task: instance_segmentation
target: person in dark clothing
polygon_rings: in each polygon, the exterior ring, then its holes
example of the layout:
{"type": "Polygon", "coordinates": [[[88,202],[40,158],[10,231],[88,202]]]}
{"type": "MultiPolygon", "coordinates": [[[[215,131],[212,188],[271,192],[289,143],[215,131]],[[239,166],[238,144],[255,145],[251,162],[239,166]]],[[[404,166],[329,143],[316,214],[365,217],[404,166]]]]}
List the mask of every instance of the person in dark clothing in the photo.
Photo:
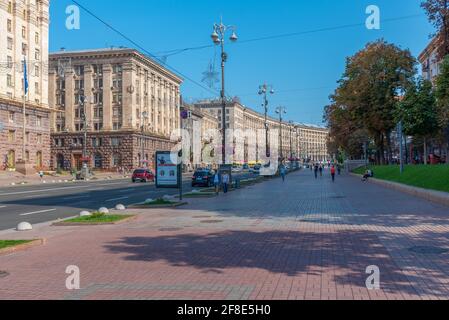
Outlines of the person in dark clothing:
{"type": "Polygon", "coordinates": [[[323,173],[323,167],[321,164],[319,167],[320,177],[322,177],[323,173]]]}
{"type": "Polygon", "coordinates": [[[315,178],[317,179],[318,177],[318,172],[319,168],[318,164],[315,164],[314,169],[315,178]]]}

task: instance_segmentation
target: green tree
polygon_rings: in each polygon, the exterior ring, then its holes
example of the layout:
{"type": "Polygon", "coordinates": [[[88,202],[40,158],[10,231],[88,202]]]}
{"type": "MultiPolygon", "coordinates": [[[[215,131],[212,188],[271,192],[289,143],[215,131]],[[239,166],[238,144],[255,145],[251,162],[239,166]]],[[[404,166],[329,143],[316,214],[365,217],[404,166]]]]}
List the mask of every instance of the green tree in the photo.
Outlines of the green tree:
{"type": "Polygon", "coordinates": [[[348,135],[344,136],[344,132],[352,132],[356,130],[365,130],[375,143],[377,162],[386,163],[385,154],[385,147],[388,155],[388,161],[391,161],[391,146],[390,135],[396,124],[395,119],[395,110],[400,92],[411,85],[416,73],[416,61],[408,50],[403,50],[396,46],[388,43],[381,39],[375,42],[368,43],[364,49],[347,59],[346,68],[342,78],[339,82],[339,86],[331,97],[333,107],[325,110],[325,119],[332,120],[328,122],[332,134],[336,132],[341,134],[341,140],[350,140],[355,137],[348,135]],[[338,123],[337,129],[331,128],[338,123]],[[338,118],[331,113],[338,113],[338,118]],[[334,120],[340,118],[338,122],[334,120]]]}
{"type": "Polygon", "coordinates": [[[435,95],[437,100],[436,104],[437,108],[438,121],[443,133],[445,139],[446,149],[446,162],[449,163],[449,55],[443,61],[440,67],[440,74],[437,76],[436,81],[435,95]]]}
{"type": "Polygon", "coordinates": [[[423,142],[424,158],[425,164],[427,164],[427,145],[428,139],[432,137],[439,129],[435,97],[433,91],[431,82],[426,80],[418,79],[415,83],[411,83],[407,89],[403,99],[397,104],[396,117],[397,122],[402,121],[403,124],[404,134],[421,138],[423,142]]]}

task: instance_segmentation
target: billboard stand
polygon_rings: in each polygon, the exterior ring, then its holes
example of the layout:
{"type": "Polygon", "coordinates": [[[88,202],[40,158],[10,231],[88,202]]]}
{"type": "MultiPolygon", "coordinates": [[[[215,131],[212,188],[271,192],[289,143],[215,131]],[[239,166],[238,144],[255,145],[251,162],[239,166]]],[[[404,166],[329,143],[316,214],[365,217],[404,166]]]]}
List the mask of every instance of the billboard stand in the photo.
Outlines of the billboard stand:
{"type": "Polygon", "coordinates": [[[170,188],[174,189],[178,188],[182,192],[182,167],[179,163],[178,158],[179,154],[173,153],[169,151],[159,151],[155,153],[156,165],[155,169],[156,173],[156,188],[170,188]]]}

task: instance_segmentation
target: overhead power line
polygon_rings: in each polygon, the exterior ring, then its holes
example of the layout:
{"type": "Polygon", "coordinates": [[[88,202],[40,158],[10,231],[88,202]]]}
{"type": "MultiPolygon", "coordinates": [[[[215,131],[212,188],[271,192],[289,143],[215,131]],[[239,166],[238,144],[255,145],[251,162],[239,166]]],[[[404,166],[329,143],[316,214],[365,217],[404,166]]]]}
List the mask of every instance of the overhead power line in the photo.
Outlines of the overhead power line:
{"type": "Polygon", "coordinates": [[[156,56],[143,47],[135,41],[123,33],[101,18],[89,9],[75,0],[70,0],[75,4],[85,11],[87,13],[97,20],[116,33],[145,53],[151,58],[160,63],[160,64],[165,66],[172,71],[176,73],[185,79],[191,82],[205,90],[213,94],[218,94],[218,92],[209,88],[208,88],[190,77],[184,74],[175,68],[165,63],[156,56]]]}
{"type": "MultiPolygon", "coordinates": [[[[256,42],[277,39],[285,38],[303,35],[325,32],[358,27],[365,26],[365,22],[330,27],[326,27],[315,29],[274,35],[266,36],[244,40],[240,40],[236,45],[246,43],[256,42]]],[[[156,54],[162,56],[171,56],[183,53],[188,51],[199,50],[212,47],[215,45],[201,45],[203,46],[190,47],[157,52],[156,54]]],[[[424,17],[426,15],[421,13],[422,14],[417,14],[398,17],[385,19],[380,22],[384,23],[388,23],[405,20],[412,19],[420,17],[424,17]]]]}

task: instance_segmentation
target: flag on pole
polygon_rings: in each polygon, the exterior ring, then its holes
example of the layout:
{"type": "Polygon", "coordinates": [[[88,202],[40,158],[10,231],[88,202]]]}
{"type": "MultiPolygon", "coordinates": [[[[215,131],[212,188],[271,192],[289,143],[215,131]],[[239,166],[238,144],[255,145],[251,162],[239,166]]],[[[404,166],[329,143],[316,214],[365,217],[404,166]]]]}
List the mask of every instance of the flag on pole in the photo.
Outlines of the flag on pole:
{"type": "Polygon", "coordinates": [[[23,61],[24,67],[24,94],[27,95],[28,91],[28,86],[27,71],[27,67],[26,60],[25,56],[23,61]]]}

